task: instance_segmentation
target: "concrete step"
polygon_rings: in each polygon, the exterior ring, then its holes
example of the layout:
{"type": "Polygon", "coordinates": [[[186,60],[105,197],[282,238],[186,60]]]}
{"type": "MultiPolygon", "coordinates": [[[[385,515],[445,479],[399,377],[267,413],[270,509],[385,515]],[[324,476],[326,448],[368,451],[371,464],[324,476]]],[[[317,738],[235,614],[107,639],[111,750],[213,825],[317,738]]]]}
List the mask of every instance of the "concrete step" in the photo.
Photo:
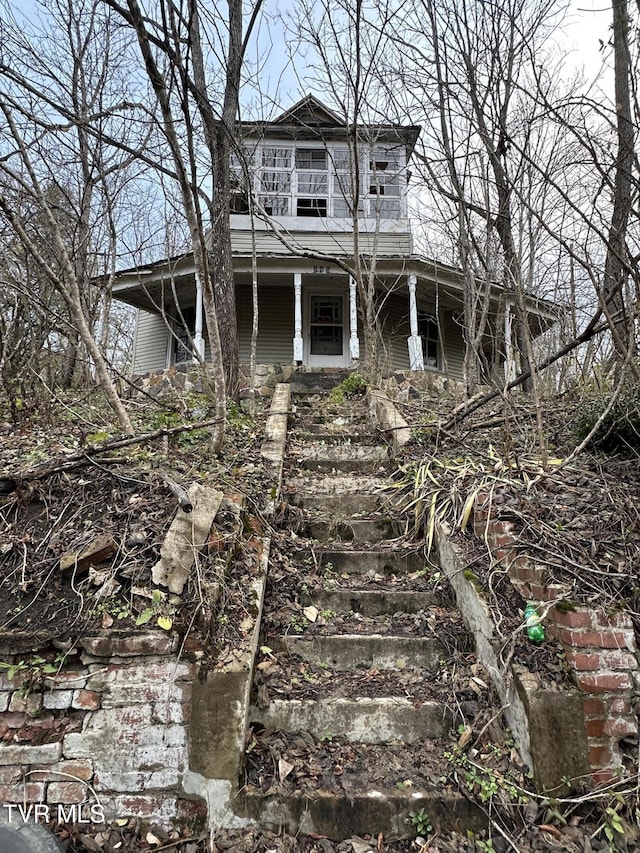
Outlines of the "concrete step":
{"type": "Polygon", "coordinates": [[[336,471],[366,473],[372,474],[392,470],[394,466],[389,457],[386,448],[379,446],[368,446],[355,443],[343,444],[328,444],[320,442],[313,442],[292,449],[287,457],[289,463],[311,471],[336,471]]]}
{"type": "Polygon", "coordinates": [[[348,671],[362,668],[382,670],[399,669],[430,669],[436,666],[441,659],[447,656],[444,646],[436,639],[424,637],[371,634],[367,635],[357,634],[323,635],[319,634],[311,637],[295,635],[285,635],[270,639],[269,643],[275,653],[282,651],[299,656],[308,662],[319,665],[325,665],[330,669],[348,671]]]}
{"type": "Polygon", "coordinates": [[[368,517],[354,518],[347,517],[340,519],[328,517],[322,514],[310,512],[300,528],[300,535],[321,543],[342,542],[349,542],[353,544],[374,544],[401,536],[404,530],[404,523],[383,513],[371,513],[368,517]]]}
{"type": "Polygon", "coordinates": [[[305,395],[315,395],[328,393],[350,375],[351,371],[346,369],[333,372],[326,372],[298,371],[293,374],[290,381],[291,389],[296,396],[305,395]]]}
{"type": "Polygon", "coordinates": [[[269,731],[280,730],[309,732],[317,741],[327,738],[343,737],[352,742],[363,743],[386,743],[392,741],[414,742],[431,738],[445,737],[453,725],[453,715],[450,710],[436,702],[424,702],[416,707],[414,702],[404,697],[313,700],[272,700],[266,709],[251,706],[249,720],[261,724],[269,731]]]}
{"type": "Polygon", "coordinates": [[[380,444],[378,436],[358,423],[352,423],[342,426],[334,427],[329,423],[322,422],[313,424],[303,424],[290,430],[289,435],[295,442],[304,443],[316,441],[322,441],[326,443],[341,443],[347,440],[353,443],[368,446],[376,446],[380,444]]]}
{"type": "MultiPolygon", "coordinates": [[[[422,551],[411,549],[380,549],[334,548],[328,547],[322,550],[314,548],[314,558],[317,562],[319,567],[329,568],[338,574],[358,574],[362,575],[372,572],[379,575],[390,574],[410,573],[422,570],[430,571],[434,570],[433,562],[429,563],[422,551]]],[[[310,549],[302,552],[302,559],[311,553],[310,549]]]]}
{"type": "Polygon", "coordinates": [[[373,789],[352,790],[340,794],[319,789],[312,794],[307,791],[275,792],[263,793],[249,786],[240,793],[235,810],[235,814],[253,819],[263,828],[278,832],[285,831],[290,834],[312,834],[318,837],[328,837],[336,841],[358,836],[369,836],[375,839],[381,832],[385,837],[415,835],[410,815],[424,809],[434,829],[479,832],[486,828],[488,821],[485,813],[468,799],[452,791],[435,789],[430,791],[411,789],[406,791],[373,789]]]}
{"type": "Polygon", "coordinates": [[[311,476],[289,478],[284,492],[291,502],[305,509],[318,510],[328,514],[339,514],[343,518],[380,511],[387,499],[380,491],[386,481],[380,477],[361,475],[334,475],[336,476],[315,477],[311,476]]]}
{"type": "Polygon", "coordinates": [[[310,595],[300,595],[300,603],[304,606],[311,604],[315,605],[319,611],[328,610],[338,613],[345,613],[350,611],[366,616],[373,616],[402,612],[412,614],[436,604],[440,602],[440,597],[432,592],[417,592],[408,590],[360,589],[337,589],[333,590],[319,590],[310,595]]]}

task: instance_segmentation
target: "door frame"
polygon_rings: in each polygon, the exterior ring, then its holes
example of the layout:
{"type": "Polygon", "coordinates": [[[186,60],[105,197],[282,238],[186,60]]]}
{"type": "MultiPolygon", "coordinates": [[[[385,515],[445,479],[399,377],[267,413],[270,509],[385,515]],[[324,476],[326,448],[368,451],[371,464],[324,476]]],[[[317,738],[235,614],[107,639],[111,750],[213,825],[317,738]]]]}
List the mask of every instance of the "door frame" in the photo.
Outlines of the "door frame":
{"type": "Polygon", "coordinates": [[[303,301],[304,357],[303,363],[305,367],[316,368],[328,367],[341,368],[349,367],[351,360],[349,346],[350,331],[349,324],[348,295],[344,288],[337,288],[333,286],[314,286],[309,288],[304,295],[303,301]],[[311,305],[312,297],[330,296],[342,299],[342,354],[333,356],[329,355],[317,355],[311,354],[311,305]]]}

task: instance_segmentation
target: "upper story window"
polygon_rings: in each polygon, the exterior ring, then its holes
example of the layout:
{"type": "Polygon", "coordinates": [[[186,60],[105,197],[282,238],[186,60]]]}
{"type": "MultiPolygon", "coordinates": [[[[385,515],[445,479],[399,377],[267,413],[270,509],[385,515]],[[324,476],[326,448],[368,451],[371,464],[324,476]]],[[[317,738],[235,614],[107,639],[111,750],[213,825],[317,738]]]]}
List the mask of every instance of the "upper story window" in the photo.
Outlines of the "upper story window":
{"type": "Polygon", "coordinates": [[[252,176],[255,196],[269,215],[279,217],[291,216],[352,218],[357,199],[357,211],[361,216],[394,219],[403,216],[406,175],[404,149],[402,145],[368,147],[363,143],[359,148],[358,190],[354,191],[353,154],[346,144],[323,147],[268,142],[259,145],[242,160],[237,154],[231,157],[232,213],[248,213],[248,170],[252,176]]]}
{"type": "Polygon", "coordinates": [[[262,167],[259,178],[259,200],[269,215],[274,216],[286,216],[290,214],[293,158],[293,148],[287,147],[265,146],[262,150],[262,167]]]}
{"type": "Polygon", "coordinates": [[[369,206],[369,212],[371,216],[380,216],[386,218],[397,218],[401,216],[402,181],[405,174],[399,148],[395,147],[390,148],[376,147],[371,153],[369,164],[369,180],[368,184],[369,206]]]}

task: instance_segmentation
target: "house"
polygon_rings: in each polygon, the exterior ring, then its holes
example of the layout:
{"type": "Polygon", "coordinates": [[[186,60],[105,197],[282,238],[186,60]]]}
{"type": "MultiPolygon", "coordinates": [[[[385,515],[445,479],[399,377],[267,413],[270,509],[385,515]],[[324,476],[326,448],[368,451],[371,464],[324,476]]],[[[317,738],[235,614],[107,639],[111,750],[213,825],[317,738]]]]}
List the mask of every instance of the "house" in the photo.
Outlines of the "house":
{"type": "MultiPolygon", "coordinates": [[[[461,324],[463,276],[462,271],[415,254],[407,205],[408,167],[420,127],[379,124],[363,127],[358,134],[359,193],[351,192],[354,176],[344,121],[314,96],[307,96],[271,122],[247,122],[240,125],[241,145],[232,163],[234,190],[231,207],[232,251],[235,274],[240,363],[249,363],[252,322],[252,266],[254,242],[258,284],[259,324],[256,361],[260,364],[291,364],[301,370],[353,367],[364,357],[357,287],[352,273],[355,246],[366,270],[375,269],[375,293],[387,369],[431,371],[461,380],[464,348],[461,324]],[[258,215],[250,215],[248,180],[257,203],[258,215]],[[354,234],[352,210],[357,196],[359,230],[354,234]]],[[[118,273],[113,296],[138,308],[132,368],[134,375],[160,370],[193,357],[192,346],[206,355],[206,335],[200,327],[192,256],[188,254],[118,273]]],[[[495,329],[509,326],[510,307],[503,291],[496,287],[491,299],[491,321],[484,350],[491,356],[495,329]]],[[[529,309],[534,334],[549,326],[555,318],[551,305],[531,302],[529,309]]]]}

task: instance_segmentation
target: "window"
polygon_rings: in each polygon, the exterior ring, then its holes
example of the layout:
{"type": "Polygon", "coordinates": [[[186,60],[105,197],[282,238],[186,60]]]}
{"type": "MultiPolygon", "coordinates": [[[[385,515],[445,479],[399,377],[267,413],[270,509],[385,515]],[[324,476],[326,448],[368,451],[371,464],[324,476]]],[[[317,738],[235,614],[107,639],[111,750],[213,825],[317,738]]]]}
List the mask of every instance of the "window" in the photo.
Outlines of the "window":
{"type": "Polygon", "coordinates": [[[432,315],[422,312],[418,312],[418,333],[422,339],[424,365],[427,367],[432,367],[436,368],[440,366],[439,351],[439,325],[437,319],[432,315]]]}
{"type": "Polygon", "coordinates": [[[297,198],[296,215],[304,217],[327,217],[327,198],[297,198]]]}
{"type": "Polygon", "coordinates": [[[291,170],[292,166],[292,148],[283,148],[264,146],[262,153],[262,166],[267,168],[291,170]]]}
{"type": "Polygon", "coordinates": [[[368,184],[369,206],[369,215],[390,218],[399,218],[402,214],[402,182],[405,175],[400,147],[384,148],[380,147],[373,150],[368,164],[369,180],[368,184]]]}
{"type": "Polygon", "coordinates": [[[325,172],[303,172],[298,174],[298,193],[304,194],[323,195],[328,195],[328,174],[325,172]]]}
{"type": "Polygon", "coordinates": [[[174,348],[175,364],[193,361],[192,344],[190,340],[193,336],[195,332],[195,306],[180,309],[182,319],[178,313],[175,322],[175,334],[178,340],[174,340],[174,348]]]}
{"type": "Polygon", "coordinates": [[[260,203],[265,209],[270,216],[289,216],[289,197],[269,196],[262,196],[260,199],[260,203]]]}
{"type": "Polygon", "coordinates": [[[296,168],[300,170],[327,170],[327,153],[326,149],[310,149],[298,148],[296,151],[296,168]]]}

